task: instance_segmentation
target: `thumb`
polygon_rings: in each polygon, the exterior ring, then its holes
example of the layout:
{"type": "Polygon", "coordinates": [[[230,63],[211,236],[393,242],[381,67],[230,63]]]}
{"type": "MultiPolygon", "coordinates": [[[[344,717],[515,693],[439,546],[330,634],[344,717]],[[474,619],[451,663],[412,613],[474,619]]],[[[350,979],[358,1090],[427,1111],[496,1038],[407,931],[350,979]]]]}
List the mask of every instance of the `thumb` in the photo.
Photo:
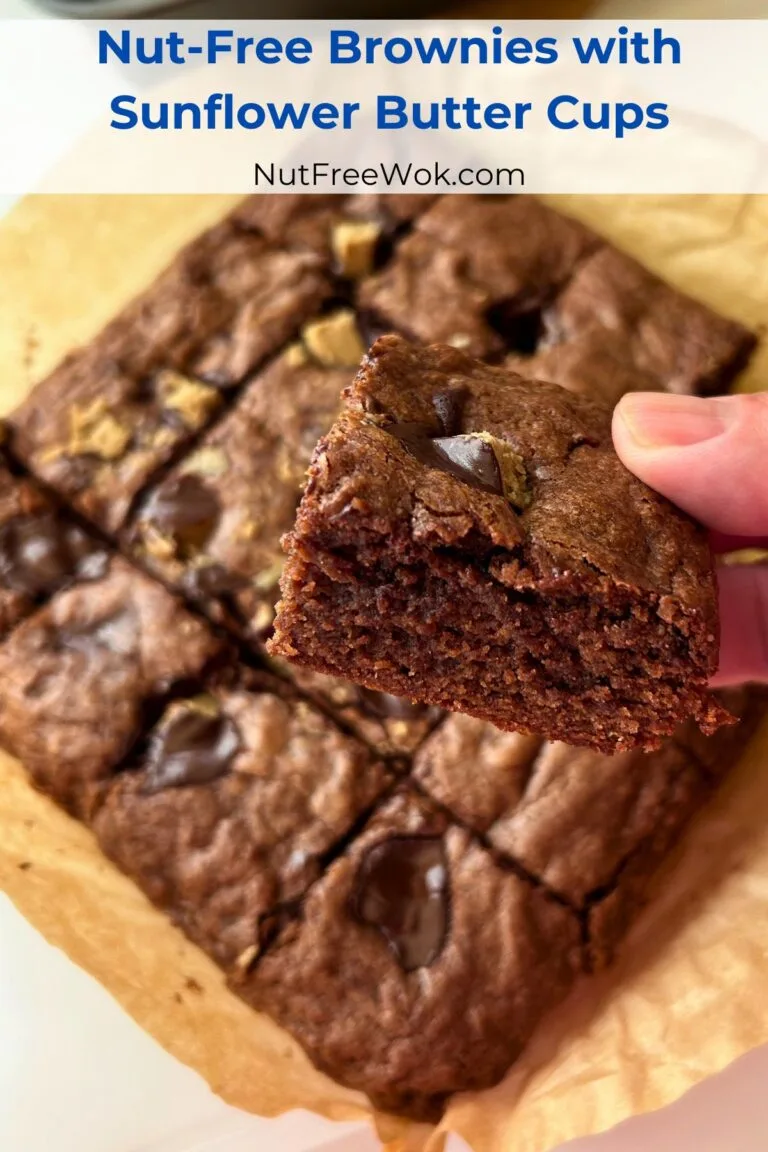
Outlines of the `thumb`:
{"type": "Polygon", "coordinates": [[[733,536],[768,537],[768,393],[706,399],[653,393],[635,393],[624,396],[613,414],[613,440],[619,457],[632,472],[711,529],[733,536]]]}
{"type": "MultiPolygon", "coordinates": [[[[617,454],[631,471],[717,533],[742,544],[768,537],[768,393],[705,400],[681,396],[637,393],[625,396],[614,412],[613,433],[617,454]]],[[[768,565],[718,568],[721,629],[720,663],[712,685],[722,686],[752,679],[768,680],[768,565]]]]}

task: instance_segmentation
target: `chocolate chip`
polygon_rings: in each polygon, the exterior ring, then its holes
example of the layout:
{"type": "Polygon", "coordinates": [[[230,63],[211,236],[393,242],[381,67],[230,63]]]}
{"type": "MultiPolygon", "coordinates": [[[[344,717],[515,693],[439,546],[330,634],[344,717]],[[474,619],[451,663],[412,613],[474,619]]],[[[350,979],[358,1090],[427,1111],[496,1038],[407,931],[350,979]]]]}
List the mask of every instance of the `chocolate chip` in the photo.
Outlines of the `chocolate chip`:
{"type": "Polygon", "coordinates": [[[162,788],[200,784],[214,780],[228,771],[234,758],[242,747],[240,734],[234,722],[227,715],[213,715],[192,707],[181,709],[153,735],[149,751],[147,785],[149,791],[156,791],[162,788]]]}
{"type": "Polygon", "coordinates": [[[464,483],[481,490],[499,495],[504,495],[503,479],[497,458],[490,444],[478,436],[464,435],[445,437],[433,437],[433,430],[426,425],[418,423],[403,423],[386,426],[386,431],[401,441],[413,457],[428,467],[446,472],[464,483]]]}
{"type": "Polygon", "coordinates": [[[461,429],[461,420],[468,393],[465,387],[461,386],[433,395],[433,405],[445,436],[452,436],[458,434],[461,429]]]}
{"type": "Polygon", "coordinates": [[[33,598],[51,593],[73,578],[98,579],[105,573],[108,558],[103,549],[98,548],[78,526],[64,521],[51,511],[43,514],[17,517],[6,523],[0,530],[0,582],[6,587],[33,598]]]}
{"type": "Polygon", "coordinates": [[[162,535],[173,538],[179,547],[189,552],[197,552],[203,549],[217,526],[220,514],[220,506],[217,496],[196,474],[188,473],[175,478],[162,485],[148,501],[142,517],[151,522],[162,535]]]}
{"type": "Polygon", "coordinates": [[[405,972],[432,964],[443,948],[448,924],[448,872],[441,839],[432,837],[395,837],[374,846],[365,855],[358,871],[353,899],[353,910],[358,919],[377,928],[383,935],[405,972]]]}

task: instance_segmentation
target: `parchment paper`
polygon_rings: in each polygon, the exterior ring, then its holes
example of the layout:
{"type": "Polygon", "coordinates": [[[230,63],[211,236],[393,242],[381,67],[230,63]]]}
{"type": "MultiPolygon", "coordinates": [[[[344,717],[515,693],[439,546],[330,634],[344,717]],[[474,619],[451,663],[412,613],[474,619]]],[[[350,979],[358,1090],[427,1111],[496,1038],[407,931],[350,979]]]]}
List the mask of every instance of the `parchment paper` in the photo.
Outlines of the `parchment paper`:
{"type": "MultiPolygon", "coordinates": [[[[564,1140],[600,1131],[638,1112],[661,1107],[768,1037],[768,731],[765,727],[716,800],[698,821],[656,884],[657,896],[635,927],[618,966],[599,980],[586,982],[548,1023],[502,1085],[484,1093],[455,1098],[438,1131],[373,1114],[364,1099],[318,1074],[286,1034],[225,991],[221,975],[101,856],[88,832],[30,789],[17,763],[0,754],[0,886],[38,930],[102,983],[165,1048],[201,1073],[217,1093],[239,1107],[267,1116],[300,1106],[340,1120],[372,1116],[391,1152],[437,1151],[445,1130],[459,1131],[477,1152],[546,1152],[564,1140]]],[[[232,200],[225,197],[47,197],[27,198],[0,226],[0,411],[9,411],[73,344],[87,339],[162,267],[181,244],[225,212],[232,200]]],[[[718,197],[560,198],[559,206],[586,220],[670,280],[721,310],[756,327],[768,322],[768,199],[718,197]]],[[[768,387],[768,350],[762,349],[741,386],[768,387]]]]}

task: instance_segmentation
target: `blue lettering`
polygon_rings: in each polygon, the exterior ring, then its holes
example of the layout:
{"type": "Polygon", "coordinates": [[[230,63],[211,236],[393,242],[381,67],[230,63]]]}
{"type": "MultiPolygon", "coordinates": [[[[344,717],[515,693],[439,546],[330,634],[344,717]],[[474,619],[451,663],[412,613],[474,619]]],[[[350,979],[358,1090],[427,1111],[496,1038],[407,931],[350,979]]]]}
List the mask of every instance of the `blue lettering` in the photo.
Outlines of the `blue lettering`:
{"type": "Polygon", "coordinates": [[[577,127],[579,122],[576,118],[566,121],[559,118],[559,112],[561,105],[567,105],[571,107],[578,107],[579,101],[576,97],[568,95],[561,95],[550,101],[547,110],[547,116],[550,123],[554,126],[560,129],[573,129],[577,127]]]}
{"type": "Polygon", "coordinates": [[[134,128],[138,122],[138,116],[132,109],[136,102],[136,97],[131,95],[121,95],[113,98],[110,105],[110,109],[115,115],[123,118],[122,121],[113,118],[110,122],[110,127],[121,130],[134,128]]]}
{"type": "Polygon", "coordinates": [[[407,126],[408,118],[405,111],[406,107],[406,102],[404,98],[399,96],[378,96],[377,101],[377,128],[384,129],[398,129],[407,126]]]}

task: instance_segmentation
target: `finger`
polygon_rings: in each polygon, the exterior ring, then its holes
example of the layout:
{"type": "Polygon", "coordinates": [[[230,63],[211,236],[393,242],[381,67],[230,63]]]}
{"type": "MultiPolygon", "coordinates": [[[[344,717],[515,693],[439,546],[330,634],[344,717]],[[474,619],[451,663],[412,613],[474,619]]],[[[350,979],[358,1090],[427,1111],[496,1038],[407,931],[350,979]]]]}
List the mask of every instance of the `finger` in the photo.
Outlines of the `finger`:
{"type": "Polygon", "coordinates": [[[720,554],[748,549],[755,549],[768,551],[768,536],[760,537],[740,535],[742,536],[729,535],[718,532],[710,532],[710,542],[713,552],[720,554]]]}
{"type": "Polygon", "coordinates": [[[724,686],[752,680],[768,680],[768,566],[718,567],[721,633],[719,669],[712,681],[713,686],[724,686]]]}
{"type": "Polygon", "coordinates": [[[768,393],[707,399],[651,393],[638,393],[626,395],[619,403],[612,418],[615,449],[625,465],[637,476],[712,529],[729,535],[755,537],[768,535],[768,393]]]}

